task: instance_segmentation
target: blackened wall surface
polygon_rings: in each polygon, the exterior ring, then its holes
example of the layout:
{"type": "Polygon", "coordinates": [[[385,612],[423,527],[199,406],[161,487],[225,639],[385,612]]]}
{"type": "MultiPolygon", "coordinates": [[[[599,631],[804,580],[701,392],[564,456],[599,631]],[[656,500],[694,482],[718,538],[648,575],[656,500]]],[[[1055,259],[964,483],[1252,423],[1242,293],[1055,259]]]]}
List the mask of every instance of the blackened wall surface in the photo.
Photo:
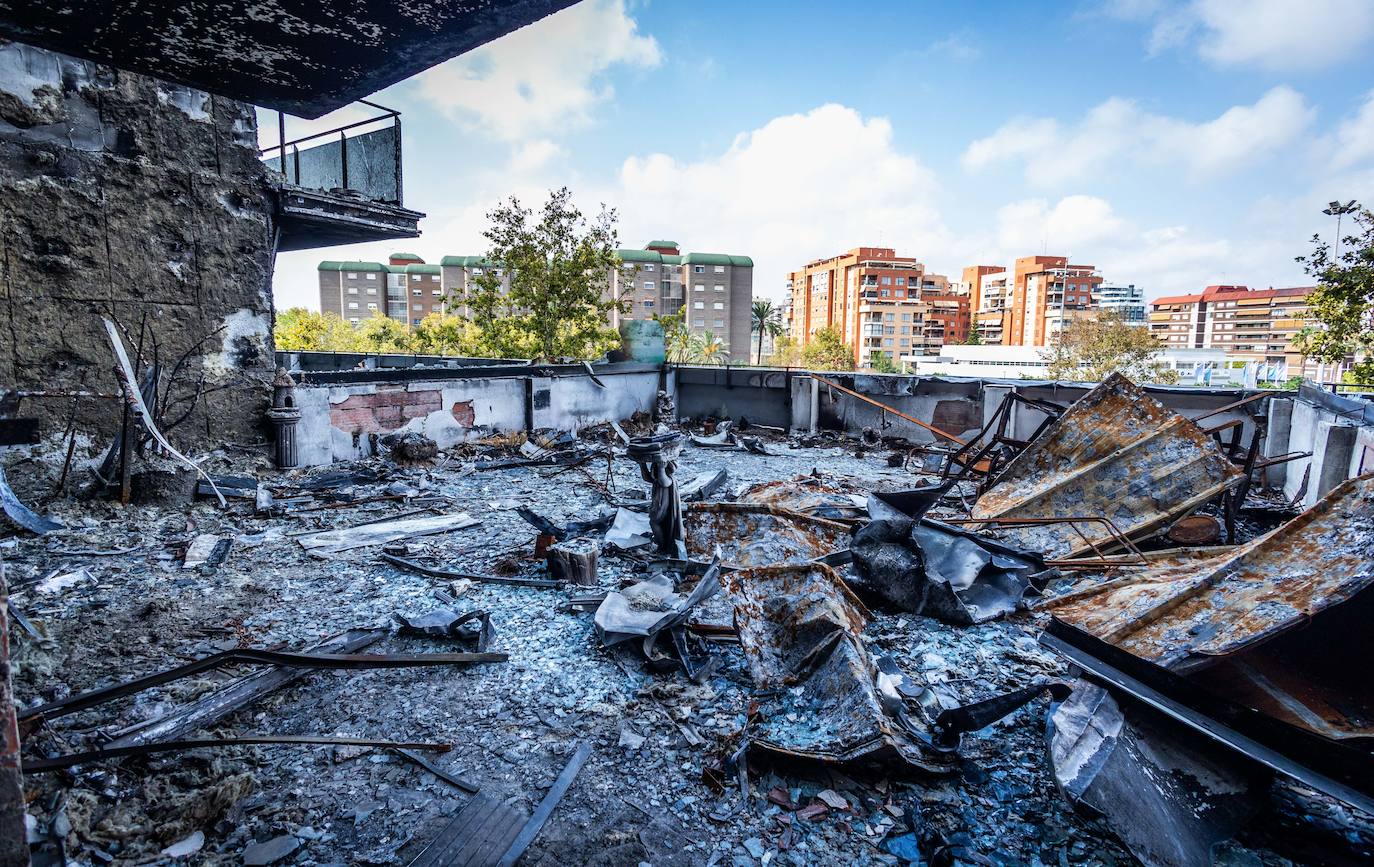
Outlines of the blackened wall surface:
{"type": "MultiPolygon", "coordinates": [[[[175,440],[240,440],[257,429],[268,391],[264,380],[272,371],[270,278],[274,255],[271,194],[265,170],[257,158],[254,110],[245,104],[17,43],[0,43],[0,389],[115,392],[111,351],[99,315],[108,310],[135,333],[145,318],[166,366],[216,329],[193,356],[181,378],[187,388],[203,375],[207,393],[197,413],[174,433],[175,440]]],[[[20,414],[41,416],[44,436],[62,432],[70,399],[25,398],[20,414]]],[[[112,402],[86,400],[80,427],[90,433],[111,434],[119,421],[112,402]]]]}

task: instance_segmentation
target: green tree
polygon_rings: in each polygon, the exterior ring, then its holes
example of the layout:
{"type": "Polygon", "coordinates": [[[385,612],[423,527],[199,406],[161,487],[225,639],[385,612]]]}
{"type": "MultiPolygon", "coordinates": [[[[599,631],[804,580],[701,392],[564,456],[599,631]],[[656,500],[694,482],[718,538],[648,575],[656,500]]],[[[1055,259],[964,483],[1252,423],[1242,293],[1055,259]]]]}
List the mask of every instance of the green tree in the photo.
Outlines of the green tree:
{"type": "Polygon", "coordinates": [[[982,345],[982,341],[981,336],[976,327],[971,326],[967,337],[964,342],[964,345],[982,345]]]}
{"type": "Polygon", "coordinates": [[[1374,212],[1363,208],[1354,214],[1354,231],[1340,240],[1341,253],[1337,254],[1317,235],[1312,238],[1313,252],[1295,259],[1318,281],[1318,286],[1307,298],[1308,318],[1313,323],[1303,328],[1295,342],[1305,356],[1331,363],[1338,363],[1353,355],[1358,359],[1350,373],[1354,382],[1374,382],[1374,212]]]}
{"type": "Polygon", "coordinates": [[[474,325],[458,316],[435,313],[428,314],[411,332],[412,345],[415,353],[460,356],[484,356],[480,332],[474,325]]]}
{"type": "Polygon", "coordinates": [[[878,373],[885,374],[895,374],[900,372],[900,368],[886,352],[878,351],[874,351],[871,356],[870,361],[870,365],[871,369],[878,373]]]}
{"type": "Polygon", "coordinates": [[[500,356],[516,357],[592,359],[619,345],[619,335],[608,326],[608,315],[614,308],[626,313],[627,305],[613,294],[611,274],[621,272],[620,285],[631,286],[633,274],[617,257],[616,211],[604,208],[590,223],[571,202],[571,192],[565,187],[553,192],[537,215],[512,197],[488,214],[491,224],[484,234],[489,242],[488,259],[504,267],[510,286],[504,292],[496,269],[487,268],[469,292],[470,320],[481,333],[481,343],[500,356]]]}
{"type": "Polygon", "coordinates": [[[1100,311],[1095,316],[1072,319],[1061,333],[1055,334],[1051,344],[1042,356],[1048,364],[1050,377],[1059,380],[1096,382],[1115,372],[1120,372],[1134,381],[1168,384],[1177,382],[1177,373],[1158,358],[1166,347],[1145,328],[1128,324],[1118,311],[1100,311]]]}
{"type": "Polygon", "coordinates": [[[407,327],[398,320],[390,317],[377,310],[357,327],[356,332],[361,351],[376,353],[410,353],[414,351],[412,339],[407,327]]]}
{"type": "Polygon", "coordinates": [[[784,335],[774,340],[773,351],[769,357],[769,364],[773,366],[788,367],[797,367],[802,365],[801,348],[797,340],[790,336],[784,335]]]}
{"type": "Polygon", "coordinates": [[[663,327],[665,342],[665,356],[668,361],[674,363],[688,363],[691,346],[691,335],[685,323],[685,313],[679,312],[666,314],[656,314],[653,318],[663,327]]]}
{"type": "Polygon", "coordinates": [[[712,365],[722,365],[727,362],[730,354],[727,344],[720,336],[703,332],[690,335],[687,352],[688,360],[693,363],[712,365]]]}
{"type": "Polygon", "coordinates": [[[751,330],[758,334],[757,364],[762,364],[762,352],[765,333],[775,338],[782,334],[781,311],[773,305],[772,301],[765,299],[754,300],[751,306],[751,330]]]}
{"type": "Polygon", "coordinates": [[[277,314],[274,326],[274,341],[277,349],[299,351],[325,351],[344,352],[367,351],[359,340],[357,329],[334,313],[318,313],[297,307],[287,309],[277,314]]]}
{"type": "Polygon", "coordinates": [[[318,351],[323,349],[328,331],[328,325],[323,314],[313,312],[301,307],[292,307],[277,313],[274,324],[274,342],[277,349],[282,350],[307,351],[318,351]]]}
{"type": "Polygon", "coordinates": [[[846,371],[853,370],[855,366],[854,353],[853,349],[845,343],[839,331],[829,326],[817,330],[803,347],[801,353],[802,366],[816,370],[825,370],[846,371]]]}

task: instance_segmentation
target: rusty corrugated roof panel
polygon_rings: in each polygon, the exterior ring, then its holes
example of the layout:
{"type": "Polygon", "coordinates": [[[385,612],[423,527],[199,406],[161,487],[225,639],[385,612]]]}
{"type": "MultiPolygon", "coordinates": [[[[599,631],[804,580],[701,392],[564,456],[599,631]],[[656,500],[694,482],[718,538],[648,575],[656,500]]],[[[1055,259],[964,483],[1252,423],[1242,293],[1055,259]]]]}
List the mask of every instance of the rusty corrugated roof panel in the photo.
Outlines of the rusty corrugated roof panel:
{"type": "Polygon", "coordinates": [[[1374,474],[1340,484],[1313,507],[1286,524],[1222,556],[1197,560],[1181,559],[1139,572],[1133,580],[1112,581],[1096,594],[1075,594],[1074,600],[1050,606],[1056,616],[1141,657],[1182,672],[1206,666],[1212,659],[1244,650],[1303,623],[1321,611],[1348,600],[1374,583],[1374,474]]]}
{"type": "Polygon", "coordinates": [[[800,476],[792,479],[778,480],[752,485],[735,499],[739,502],[769,505],[817,517],[833,520],[848,520],[867,517],[865,502],[868,493],[856,498],[857,486],[839,484],[832,477],[800,476]]]}
{"type": "Polygon", "coordinates": [[[847,525],[767,505],[736,503],[691,504],[684,515],[688,552],[693,559],[710,560],[718,546],[723,564],[739,568],[776,565],[783,563],[803,563],[847,547],[850,532],[847,525]]]}
{"type": "MultiPolygon", "coordinates": [[[[1028,518],[1106,516],[1128,537],[1139,538],[1166,527],[1172,520],[1239,483],[1243,475],[1196,423],[1168,409],[1121,374],[1113,374],[1074,404],[1009,463],[992,487],[977,500],[971,513],[974,518],[1028,518]]],[[[1000,528],[999,535],[1013,544],[1054,558],[1084,555],[1093,550],[1074,528],[1095,543],[1110,542],[1110,533],[1099,524],[1056,524],[1000,528]]]]}

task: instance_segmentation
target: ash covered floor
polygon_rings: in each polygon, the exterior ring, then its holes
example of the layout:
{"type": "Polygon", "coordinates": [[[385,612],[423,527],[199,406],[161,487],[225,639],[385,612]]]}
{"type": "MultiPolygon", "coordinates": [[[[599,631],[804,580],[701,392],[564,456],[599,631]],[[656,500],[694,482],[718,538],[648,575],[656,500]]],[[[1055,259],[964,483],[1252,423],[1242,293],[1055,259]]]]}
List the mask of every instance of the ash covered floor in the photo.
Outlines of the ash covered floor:
{"type": "MultiPolygon", "coordinates": [[[[589,612],[567,610],[566,600],[589,588],[540,589],[473,582],[450,608],[488,610],[496,633],[489,650],[509,653],[509,661],[456,668],[314,673],[227,718],[211,734],[336,735],[453,744],[430,761],[530,813],[581,742],[594,747],[590,758],[521,863],[622,865],[902,863],[879,845],[915,817],[921,834],[944,845],[934,863],[1130,864],[1134,858],[1095,823],[1077,816],[1057,790],[1045,751],[1046,696],[963,741],[958,773],[945,777],[843,772],[755,757],[749,765],[747,798],[733,777],[715,789],[706,778],[738,744],[756,692],[738,644],[717,645],[721,666],[699,686],[679,672],[651,673],[631,649],[602,647],[589,612]]],[[[439,606],[432,592],[453,590],[453,582],[396,569],[372,546],[314,559],[290,533],[355,525],[416,509],[404,499],[262,519],[245,503],[224,510],[204,499],[189,509],[87,504],[58,507],[68,530],[4,542],[13,606],[47,636],[20,642],[15,669],[16,699],[27,707],[236,647],[299,649],[351,627],[390,626],[392,613],[420,614],[439,606]],[[206,532],[235,538],[226,561],[215,569],[183,570],[181,547],[206,532]],[[87,571],[66,586],[44,578],[87,571]],[[76,552],[133,548],[108,557],[76,552]]],[[[409,863],[471,797],[388,750],[319,746],[256,746],[172,753],[102,762],[27,779],[35,834],[52,827],[71,861],[84,864],[165,862],[164,848],[181,843],[197,863],[366,864],[409,863]]],[[[545,577],[544,560],[533,556],[535,532],[513,509],[525,505],[557,523],[585,518],[606,503],[604,457],[576,469],[537,466],[474,472],[462,458],[443,455],[432,465],[404,468],[376,459],[384,478],[358,494],[392,491],[448,497],[439,512],[467,511],[480,525],[409,541],[409,556],[479,573],[545,577]]],[[[925,617],[874,612],[863,640],[955,703],[974,701],[1068,671],[1062,660],[1037,644],[1030,614],[962,628],[925,617]]],[[[874,491],[910,488],[920,477],[888,466],[883,452],[856,458],[854,445],[801,448],[776,439],[770,455],[686,447],[678,478],[725,467],[730,479],[714,500],[746,485],[822,471],[874,491]]],[[[68,752],[91,748],[106,734],[158,715],[230,681],[237,668],[179,682],[54,721],[27,749],[68,752]]],[[[628,557],[602,552],[598,580],[606,590],[643,577],[644,567],[628,557]]],[[[392,635],[365,650],[370,653],[431,653],[457,649],[447,640],[392,635]]],[[[613,496],[647,488],[634,464],[619,458],[613,468],[613,496]]],[[[1289,863],[1268,851],[1229,844],[1232,863],[1289,863]]],[[[305,476],[265,473],[264,481],[305,476]]]]}

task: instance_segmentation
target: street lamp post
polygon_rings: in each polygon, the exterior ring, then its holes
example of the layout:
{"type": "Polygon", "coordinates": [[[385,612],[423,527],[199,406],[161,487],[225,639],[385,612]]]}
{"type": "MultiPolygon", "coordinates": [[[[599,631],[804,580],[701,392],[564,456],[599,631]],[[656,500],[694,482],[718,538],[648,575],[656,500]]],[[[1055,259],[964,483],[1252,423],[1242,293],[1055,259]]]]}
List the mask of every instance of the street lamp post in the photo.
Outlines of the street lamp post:
{"type": "MultiPolygon", "coordinates": [[[[1340,232],[1342,217],[1357,210],[1358,204],[1354,199],[1343,204],[1338,201],[1333,201],[1321,212],[1329,216],[1336,216],[1337,222],[1332,258],[1331,260],[1334,267],[1339,261],[1339,246],[1341,237],[1340,232]]],[[[1324,364],[1319,364],[1318,380],[1324,384],[1324,364]]],[[[1339,361],[1336,365],[1336,376],[1340,375],[1340,364],[1339,361]]]]}

